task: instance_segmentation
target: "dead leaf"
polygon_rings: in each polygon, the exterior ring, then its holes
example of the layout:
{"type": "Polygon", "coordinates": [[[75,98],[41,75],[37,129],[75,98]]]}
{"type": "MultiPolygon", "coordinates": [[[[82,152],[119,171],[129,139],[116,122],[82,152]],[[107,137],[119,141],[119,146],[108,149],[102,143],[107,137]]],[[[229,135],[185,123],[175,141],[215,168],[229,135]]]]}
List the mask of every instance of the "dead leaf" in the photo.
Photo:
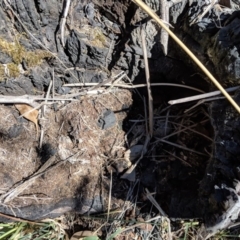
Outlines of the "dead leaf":
{"type": "Polygon", "coordinates": [[[38,110],[34,109],[33,111],[33,107],[30,106],[26,104],[15,104],[15,106],[20,113],[25,118],[30,121],[34,123],[36,127],[37,133],[37,135],[39,130],[38,123],[38,110]]]}

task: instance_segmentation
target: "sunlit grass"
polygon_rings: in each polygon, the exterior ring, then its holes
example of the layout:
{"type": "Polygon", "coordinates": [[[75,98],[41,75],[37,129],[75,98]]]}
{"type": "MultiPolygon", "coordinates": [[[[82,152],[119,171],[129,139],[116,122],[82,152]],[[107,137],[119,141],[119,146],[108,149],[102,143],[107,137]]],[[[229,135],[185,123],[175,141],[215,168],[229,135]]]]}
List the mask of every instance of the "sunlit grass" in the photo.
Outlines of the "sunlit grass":
{"type": "Polygon", "coordinates": [[[53,221],[38,223],[32,223],[22,222],[4,223],[0,223],[0,240],[33,240],[31,239],[38,240],[43,240],[47,239],[52,240],[64,240],[66,236],[64,231],[61,228],[58,223],[52,220],[53,221]]]}

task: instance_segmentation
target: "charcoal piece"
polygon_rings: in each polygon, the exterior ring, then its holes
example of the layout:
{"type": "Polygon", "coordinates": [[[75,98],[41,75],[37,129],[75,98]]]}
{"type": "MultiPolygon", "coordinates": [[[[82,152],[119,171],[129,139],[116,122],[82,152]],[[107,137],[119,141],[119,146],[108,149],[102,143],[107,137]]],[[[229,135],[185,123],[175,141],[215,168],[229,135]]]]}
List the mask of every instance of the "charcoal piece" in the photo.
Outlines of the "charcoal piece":
{"type": "Polygon", "coordinates": [[[110,128],[115,125],[116,122],[116,118],[114,112],[112,112],[112,111],[108,109],[103,112],[101,117],[99,118],[97,123],[98,127],[99,127],[105,130],[106,129],[110,128]]]}
{"type": "Polygon", "coordinates": [[[81,45],[77,35],[74,30],[72,30],[70,35],[67,39],[66,44],[66,51],[69,58],[71,62],[75,65],[79,62],[80,58],[81,50],[81,45]]]}

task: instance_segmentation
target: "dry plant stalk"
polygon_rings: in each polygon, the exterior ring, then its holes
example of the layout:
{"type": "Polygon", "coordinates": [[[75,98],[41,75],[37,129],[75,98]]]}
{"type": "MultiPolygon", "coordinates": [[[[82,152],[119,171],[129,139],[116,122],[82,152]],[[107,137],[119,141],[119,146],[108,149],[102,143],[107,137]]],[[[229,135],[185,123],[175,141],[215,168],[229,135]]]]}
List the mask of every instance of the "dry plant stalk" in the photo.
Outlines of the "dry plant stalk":
{"type": "MultiPolygon", "coordinates": [[[[185,85],[181,84],[169,83],[150,83],[150,85],[151,87],[156,86],[166,86],[177,87],[189,89],[202,93],[206,93],[200,89],[185,85]]],[[[131,85],[120,83],[121,84],[116,83],[112,84],[108,83],[105,83],[100,86],[102,87],[112,86],[117,87],[131,89],[145,87],[148,85],[146,84],[141,84],[131,85]]],[[[64,84],[63,86],[72,87],[83,87],[92,86],[96,86],[100,83],[72,83],[68,84],[64,84]]],[[[126,77],[127,77],[127,75],[123,76],[126,77]]],[[[0,96],[0,100],[1,102],[1,98],[0,96]]],[[[67,94],[66,96],[68,96],[67,94]]]]}
{"type": "Polygon", "coordinates": [[[148,95],[148,99],[149,115],[149,134],[151,138],[153,135],[153,99],[151,91],[150,78],[149,68],[148,64],[147,51],[146,47],[145,34],[143,30],[144,29],[141,29],[141,33],[142,45],[143,53],[145,68],[145,74],[147,86],[148,95]]]}
{"type": "Polygon", "coordinates": [[[240,113],[240,108],[239,106],[233,99],[224,89],[221,85],[207,69],[199,60],[189,49],[163,22],[156,14],[153,10],[140,0],[131,0],[135,3],[144,11],[156,21],[159,25],[161,27],[170,35],[173,39],[190,57],[201,69],[206,75],[222,93],[228,100],[236,110],[240,113]]]}
{"type": "MultiPolygon", "coordinates": [[[[219,91],[213,91],[213,92],[197,95],[192,96],[179,99],[171,100],[168,102],[171,106],[172,105],[177,104],[184,103],[197,100],[201,99],[205,99],[209,97],[216,96],[222,93],[219,91]]],[[[240,88],[240,86],[235,86],[237,87],[232,87],[224,90],[227,92],[231,92],[235,91],[240,88]]]]}

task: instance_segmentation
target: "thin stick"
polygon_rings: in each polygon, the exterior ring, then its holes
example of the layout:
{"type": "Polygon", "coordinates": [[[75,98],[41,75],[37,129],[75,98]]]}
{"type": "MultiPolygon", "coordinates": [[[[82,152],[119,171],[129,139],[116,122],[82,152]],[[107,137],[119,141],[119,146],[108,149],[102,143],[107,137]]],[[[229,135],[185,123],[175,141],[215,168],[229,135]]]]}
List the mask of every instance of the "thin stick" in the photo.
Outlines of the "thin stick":
{"type": "Polygon", "coordinates": [[[166,116],[165,125],[164,134],[166,137],[167,132],[168,124],[169,115],[170,109],[168,109],[166,116]]]}
{"type": "Polygon", "coordinates": [[[211,9],[218,1],[219,0],[212,0],[210,5],[208,5],[205,9],[202,14],[201,14],[190,23],[190,26],[193,25],[193,24],[198,22],[202,20],[202,19],[211,9]]]}
{"type": "MultiPolygon", "coordinates": [[[[189,97],[187,97],[179,99],[174,100],[170,100],[168,103],[171,105],[177,104],[184,103],[197,100],[214,96],[221,94],[221,91],[213,91],[213,92],[201,94],[189,97]]],[[[238,90],[240,86],[235,86],[237,87],[233,87],[225,89],[226,92],[232,92],[238,90]]]]}
{"type": "Polygon", "coordinates": [[[149,116],[149,124],[148,129],[149,127],[149,131],[150,139],[153,135],[153,100],[151,91],[150,80],[150,76],[148,62],[147,53],[145,37],[145,34],[142,28],[141,31],[142,45],[143,53],[145,68],[145,75],[147,84],[148,98],[149,116]]]}
{"type": "MultiPolygon", "coordinates": [[[[5,103],[12,104],[26,104],[34,108],[30,111],[26,113],[28,113],[35,110],[40,108],[44,105],[48,105],[58,101],[79,101],[79,100],[71,98],[57,97],[53,98],[49,98],[48,101],[55,101],[50,103],[48,102],[46,103],[44,102],[40,104],[39,104],[35,101],[45,101],[45,98],[44,98],[40,96],[30,96],[26,95],[20,96],[7,96],[3,95],[5,96],[0,96],[0,104],[7,104],[5,103]]],[[[96,94],[100,93],[95,91],[95,93],[93,92],[89,92],[86,94],[96,94]]],[[[71,95],[70,97],[72,97],[71,95]]]]}
{"type": "Polygon", "coordinates": [[[146,135],[149,135],[149,131],[147,121],[147,110],[145,97],[143,96],[144,110],[145,125],[146,135]]]}
{"type": "Polygon", "coordinates": [[[52,90],[52,97],[54,100],[55,94],[55,72],[53,67],[52,76],[53,80],[51,81],[53,81],[52,90]]]}
{"type": "MultiPolygon", "coordinates": [[[[200,89],[185,85],[180,84],[168,83],[150,83],[151,87],[154,86],[164,86],[177,87],[190,89],[201,93],[204,93],[204,91],[200,90],[200,89]]],[[[65,84],[62,86],[73,87],[80,87],[95,86],[99,84],[97,83],[75,83],[71,84],[65,84]]],[[[132,89],[137,88],[145,87],[148,85],[146,84],[138,84],[134,85],[120,84],[114,84],[115,87],[119,87],[132,89]]],[[[105,84],[100,85],[102,86],[111,86],[110,82],[105,84]]]]}
{"type": "Polygon", "coordinates": [[[162,216],[167,217],[167,216],[166,214],[160,206],[153,197],[152,195],[147,188],[145,188],[146,194],[146,196],[151,203],[156,207],[162,216]]]}
{"type": "MultiPolygon", "coordinates": [[[[164,137],[161,139],[165,139],[170,137],[176,134],[178,134],[183,131],[188,130],[193,131],[191,132],[197,133],[197,134],[202,136],[203,137],[204,137],[210,141],[213,142],[213,139],[204,134],[193,129],[195,127],[199,124],[205,123],[206,122],[210,120],[207,120],[209,119],[205,120],[201,122],[197,123],[187,127],[185,127],[182,129],[181,129],[174,133],[164,137]]],[[[169,121],[171,122],[169,123],[172,123],[179,126],[184,126],[184,125],[169,121]]]]}
{"type": "Polygon", "coordinates": [[[105,84],[107,84],[111,83],[112,85],[112,82],[118,79],[118,77],[120,77],[123,73],[124,75],[124,71],[121,72],[115,76],[114,77],[110,77],[110,78],[100,83],[96,83],[98,84],[89,89],[90,90],[96,90],[96,89],[101,87],[105,84]]]}
{"type": "Polygon", "coordinates": [[[46,104],[47,104],[50,93],[52,86],[53,81],[50,81],[50,82],[47,92],[45,100],[45,103],[42,108],[42,117],[44,117],[46,108],[46,104]]]}
{"type": "MultiPolygon", "coordinates": [[[[158,139],[155,143],[161,140],[163,140],[171,137],[177,134],[179,134],[179,133],[192,128],[196,127],[199,123],[194,124],[188,127],[185,127],[181,124],[173,123],[178,125],[182,127],[184,127],[179,130],[177,130],[177,131],[170,134],[161,138],[156,138],[158,139]]],[[[204,122],[210,121],[208,119],[201,122],[202,123],[206,123],[204,122]]],[[[211,140],[212,142],[212,139],[211,140]]]]}
{"type": "Polygon", "coordinates": [[[109,221],[109,217],[111,204],[111,200],[112,188],[112,171],[110,171],[110,180],[109,193],[108,204],[107,219],[107,223],[109,221]]]}
{"type": "Polygon", "coordinates": [[[141,155],[136,162],[136,163],[131,166],[121,177],[123,179],[128,179],[129,176],[131,176],[131,174],[134,170],[140,161],[143,157],[144,154],[146,153],[148,144],[149,144],[150,138],[148,131],[147,122],[147,118],[145,98],[144,99],[144,108],[145,116],[146,132],[146,136],[144,144],[142,150],[141,155]]]}
{"type": "Polygon", "coordinates": [[[221,97],[214,97],[200,100],[194,105],[190,108],[185,110],[184,113],[187,113],[192,110],[196,107],[206,102],[211,101],[223,99],[225,99],[225,97],[223,96],[221,97]]]}
{"type": "Polygon", "coordinates": [[[171,145],[184,150],[198,154],[204,156],[209,156],[201,152],[197,151],[194,150],[180,145],[178,144],[173,143],[169,141],[161,139],[158,140],[158,141],[171,145]]]}
{"type": "MultiPolygon", "coordinates": [[[[127,121],[135,123],[145,122],[145,120],[143,119],[137,119],[139,120],[134,119],[130,119],[127,121]]],[[[157,116],[159,117],[154,117],[154,119],[166,119],[166,116],[157,116]]],[[[172,116],[168,116],[168,118],[175,118],[179,116],[176,115],[170,115],[172,116]]]]}
{"type": "Polygon", "coordinates": [[[174,33],[166,26],[156,14],[153,10],[140,0],[131,0],[134,2],[143,10],[157,22],[164,30],[168,32],[168,33],[173,39],[176,43],[180,45],[180,46],[190,57],[202,70],[209,78],[222,93],[228,100],[237,111],[239,114],[240,112],[240,108],[239,106],[233,99],[224,89],[221,85],[207,69],[199,60],[174,33]]]}
{"type": "Polygon", "coordinates": [[[61,38],[61,42],[64,48],[65,44],[64,35],[64,31],[66,20],[66,18],[68,14],[70,4],[70,0],[66,0],[66,5],[64,10],[63,13],[60,24],[60,30],[61,38]]]}
{"type": "Polygon", "coordinates": [[[13,220],[13,221],[24,222],[37,225],[44,225],[44,223],[41,223],[28,220],[22,218],[14,217],[14,216],[2,213],[0,213],[0,215],[1,217],[13,220]]]}
{"type": "Polygon", "coordinates": [[[8,192],[0,196],[0,202],[5,203],[6,203],[12,200],[20,194],[27,188],[31,186],[38,177],[43,175],[43,174],[60,165],[64,163],[68,159],[60,161],[55,164],[53,164],[55,160],[55,156],[52,156],[47,162],[43,164],[37,172],[33,174],[30,178],[25,181],[21,181],[15,184],[14,185],[13,187],[8,190],[8,192]]]}
{"type": "Polygon", "coordinates": [[[164,151],[175,158],[181,161],[185,164],[189,166],[190,167],[192,167],[192,165],[188,163],[188,162],[184,160],[172,153],[167,151],[168,150],[163,149],[163,151],[164,151]]]}

